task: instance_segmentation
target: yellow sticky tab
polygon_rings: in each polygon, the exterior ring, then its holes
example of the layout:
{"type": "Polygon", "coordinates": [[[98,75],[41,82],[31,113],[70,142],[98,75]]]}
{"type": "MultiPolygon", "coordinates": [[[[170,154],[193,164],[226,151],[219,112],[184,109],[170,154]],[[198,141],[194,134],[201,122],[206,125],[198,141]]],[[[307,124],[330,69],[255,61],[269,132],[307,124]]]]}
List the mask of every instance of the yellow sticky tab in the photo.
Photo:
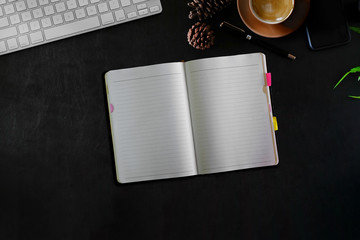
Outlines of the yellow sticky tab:
{"type": "Polygon", "coordinates": [[[273,117],[273,121],[274,129],[276,132],[278,130],[278,126],[277,119],[274,115],[273,117]]]}

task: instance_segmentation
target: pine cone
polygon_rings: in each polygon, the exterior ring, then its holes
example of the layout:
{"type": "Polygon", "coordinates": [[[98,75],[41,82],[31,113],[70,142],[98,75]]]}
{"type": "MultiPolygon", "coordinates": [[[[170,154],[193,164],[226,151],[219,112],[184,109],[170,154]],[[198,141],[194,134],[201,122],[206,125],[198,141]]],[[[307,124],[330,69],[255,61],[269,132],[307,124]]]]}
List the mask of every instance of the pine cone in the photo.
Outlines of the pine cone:
{"type": "Polygon", "coordinates": [[[222,10],[229,5],[233,1],[231,0],[191,0],[193,1],[188,3],[188,6],[192,8],[192,9],[189,14],[189,19],[192,19],[196,17],[201,21],[204,19],[210,18],[214,15],[222,10]]]}
{"type": "Polygon", "coordinates": [[[214,46],[214,40],[215,36],[214,35],[214,31],[211,30],[211,26],[204,23],[197,22],[197,23],[192,26],[189,30],[187,35],[187,39],[190,45],[196,49],[205,50],[206,48],[210,48],[213,44],[214,46]]]}

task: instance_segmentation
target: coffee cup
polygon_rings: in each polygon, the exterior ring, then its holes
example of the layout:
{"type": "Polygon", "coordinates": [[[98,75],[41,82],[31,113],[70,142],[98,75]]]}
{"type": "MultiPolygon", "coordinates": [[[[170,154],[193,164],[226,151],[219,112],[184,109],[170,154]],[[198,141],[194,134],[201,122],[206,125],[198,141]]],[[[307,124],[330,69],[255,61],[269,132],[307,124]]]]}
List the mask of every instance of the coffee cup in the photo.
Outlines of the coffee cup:
{"type": "Polygon", "coordinates": [[[258,20],[267,24],[277,24],[282,22],[286,20],[291,14],[294,8],[294,1],[296,0],[249,0],[249,3],[250,9],[252,13],[258,20]]]}

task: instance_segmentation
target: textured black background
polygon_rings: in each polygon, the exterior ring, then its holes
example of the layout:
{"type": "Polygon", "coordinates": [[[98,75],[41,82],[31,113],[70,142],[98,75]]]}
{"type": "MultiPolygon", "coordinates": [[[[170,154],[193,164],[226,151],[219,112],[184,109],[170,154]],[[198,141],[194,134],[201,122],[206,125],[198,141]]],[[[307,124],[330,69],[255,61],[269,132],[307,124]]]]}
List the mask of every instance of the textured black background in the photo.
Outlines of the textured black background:
{"type": "MultiPolygon", "coordinates": [[[[304,27],[286,37],[266,40],[293,52],[298,58],[295,62],[275,55],[229,33],[216,29],[216,45],[208,51],[197,51],[186,43],[186,31],[195,22],[187,19],[188,9],[185,1],[163,0],[163,13],[155,16],[0,57],[0,239],[14,239],[360,239],[360,193],[360,101],[347,98],[347,94],[360,95],[358,74],[351,74],[335,92],[331,87],[351,68],[360,65],[360,34],[352,32],[352,41],[347,45],[318,52],[310,51],[307,45],[304,27]],[[121,185],[116,183],[112,147],[103,76],[107,70],[166,62],[255,52],[264,51],[274,80],[271,89],[274,114],[278,117],[279,129],[277,136],[280,163],[277,167],[262,168],[200,176],[121,185]]],[[[344,5],[351,25],[360,26],[360,13],[355,12],[356,4],[354,0],[347,0],[344,5]]],[[[227,20],[243,27],[234,4],[214,20],[227,20]]]]}

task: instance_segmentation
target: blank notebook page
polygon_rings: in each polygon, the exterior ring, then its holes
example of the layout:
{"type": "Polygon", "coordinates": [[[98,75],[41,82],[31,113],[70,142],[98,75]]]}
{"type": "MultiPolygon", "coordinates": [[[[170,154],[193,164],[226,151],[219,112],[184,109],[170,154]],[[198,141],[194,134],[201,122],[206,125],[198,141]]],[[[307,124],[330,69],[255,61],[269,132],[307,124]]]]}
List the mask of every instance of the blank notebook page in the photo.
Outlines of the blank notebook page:
{"type": "Polygon", "coordinates": [[[198,168],[198,172],[202,174],[271,165],[275,165],[277,161],[277,154],[275,140],[269,108],[270,101],[268,89],[265,85],[265,59],[261,53],[197,60],[186,63],[186,71],[191,113],[194,135],[198,168]]]}
{"type": "Polygon", "coordinates": [[[183,63],[171,63],[112,71],[108,72],[105,77],[107,83],[109,104],[114,105],[114,111],[110,114],[115,154],[115,159],[118,181],[123,183],[128,182],[194,175],[196,174],[196,165],[193,140],[184,72],[183,63]]]}

